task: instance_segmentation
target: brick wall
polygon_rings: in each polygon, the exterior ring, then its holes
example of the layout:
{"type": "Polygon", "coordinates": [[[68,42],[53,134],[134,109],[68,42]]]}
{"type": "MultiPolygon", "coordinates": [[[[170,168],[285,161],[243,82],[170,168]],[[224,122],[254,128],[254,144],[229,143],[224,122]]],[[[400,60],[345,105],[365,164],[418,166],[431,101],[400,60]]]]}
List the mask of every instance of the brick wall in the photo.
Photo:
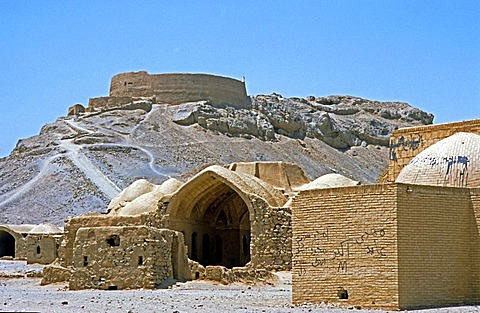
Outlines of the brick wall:
{"type": "Polygon", "coordinates": [[[395,181],[396,178],[405,165],[414,157],[423,150],[435,143],[458,132],[468,132],[480,134],[480,119],[468,121],[419,127],[405,128],[394,131],[390,138],[389,172],[389,181],[395,181]]]}
{"type": "Polygon", "coordinates": [[[293,304],[299,304],[306,302],[337,302],[347,305],[357,305],[363,308],[398,308],[397,260],[395,184],[360,186],[306,191],[299,194],[292,203],[292,219],[293,237],[292,244],[293,304]],[[348,299],[339,299],[346,296],[345,290],[348,294],[348,299]]]}
{"type": "Polygon", "coordinates": [[[398,248],[399,270],[399,302],[402,309],[456,305],[478,301],[477,255],[479,248],[478,231],[468,189],[407,185],[398,184],[398,248]]]}

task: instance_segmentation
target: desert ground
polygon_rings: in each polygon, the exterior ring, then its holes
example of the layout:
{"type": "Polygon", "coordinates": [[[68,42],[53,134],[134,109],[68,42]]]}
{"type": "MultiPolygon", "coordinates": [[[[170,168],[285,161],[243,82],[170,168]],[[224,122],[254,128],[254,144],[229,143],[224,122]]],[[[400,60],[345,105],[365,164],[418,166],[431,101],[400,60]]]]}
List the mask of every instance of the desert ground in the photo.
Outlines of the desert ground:
{"type": "MultiPolygon", "coordinates": [[[[291,274],[287,272],[278,273],[278,282],[273,285],[254,285],[234,284],[226,286],[203,281],[195,281],[184,283],[178,283],[166,289],[146,290],[102,291],[96,290],[68,291],[65,284],[57,284],[45,286],[40,286],[42,267],[37,265],[28,265],[22,261],[10,261],[0,260],[0,312],[132,312],[269,312],[368,312],[351,308],[340,308],[332,305],[320,304],[306,304],[294,307],[291,303],[291,274]]],[[[428,313],[453,312],[480,312],[480,306],[458,307],[415,311],[428,313]]]]}

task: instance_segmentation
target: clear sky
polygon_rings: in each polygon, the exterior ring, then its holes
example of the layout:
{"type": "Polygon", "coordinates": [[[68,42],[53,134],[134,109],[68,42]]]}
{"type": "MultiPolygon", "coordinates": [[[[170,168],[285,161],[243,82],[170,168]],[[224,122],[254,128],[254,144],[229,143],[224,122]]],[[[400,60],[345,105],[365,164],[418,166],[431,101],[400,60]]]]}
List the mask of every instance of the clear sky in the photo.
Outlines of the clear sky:
{"type": "Polygon", "coordinates": [[[388,0],[244,1],[38,1],[1,0],[0,8],[0,156],[8,155],[19,139],[37,134],[42,126],[66,114],[68,107],[75,103],[87,104],[88,98],[108,95],[110,77],[120,72],[146,70],[152,73],[177,72],[197,72],[217,74],[237,78],[246,77],[247,91],[252,95],[276,92],[288,97],[324,96],[334,94],[348,94],[375,100],[404,101],[436,115],[435,123],[480,118],[480,1],[388,0]]]}

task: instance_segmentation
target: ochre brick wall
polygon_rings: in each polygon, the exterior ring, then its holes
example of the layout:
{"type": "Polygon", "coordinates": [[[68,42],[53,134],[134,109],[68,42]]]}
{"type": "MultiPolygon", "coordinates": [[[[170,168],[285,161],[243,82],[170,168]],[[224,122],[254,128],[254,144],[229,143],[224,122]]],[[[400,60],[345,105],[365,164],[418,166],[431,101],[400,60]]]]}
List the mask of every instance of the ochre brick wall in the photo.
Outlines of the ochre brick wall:
{"type": "Polygon", "coordinates": [[[405,309],[454,305],[479,301],[477,257],[479,246],[477,225],[470,199],[470,193],[468,189],[397,184],[398,223],[399,299],[400,308],[405,309]]]}
{"type": "Polygon", "coordinates": [[[414,157],[423,150],[437,142],[458,132],[468,132],[480,134],[480,119],[468,121],[419,127],[405,128],[394,131],[390,138],[389,172],[389,181],[393,182],[406,164],[414,157]]]}
{"type": "Polygon", "coordinates": [[[397,256],[395,187],[394,183],[381,185],[359,186],[306,191],[297,195],[292,205],[292,219],[293,237],[292,244],[293,304],[300,304],[304,302],[337,302],[347,305],[355,305],[364,308],[385,308],[394,309],[398,308],[397,256]],[[348,292],[348,299],[341,299],[342,288],[348,292]]]}

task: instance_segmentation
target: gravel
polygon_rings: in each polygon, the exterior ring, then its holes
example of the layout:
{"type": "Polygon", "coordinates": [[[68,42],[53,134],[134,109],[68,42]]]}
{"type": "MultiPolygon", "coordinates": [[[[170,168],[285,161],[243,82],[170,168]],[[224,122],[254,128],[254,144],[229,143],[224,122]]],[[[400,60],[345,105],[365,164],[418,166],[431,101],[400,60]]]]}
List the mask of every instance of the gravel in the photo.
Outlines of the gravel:
{"type": "MultiPolygon", "coordinates": [[[[167,289],[145,290],[130,290],[102,291],[96,290],[68,291],[65,284],[56,284],[45,286],[40,286],[40,279],[32,277],[26,273],[39,272],[42,266],[27,266],[25,262],[15,261],[0,261],[0,312],[126,312],[221,312],[368,312],[363,310],[349,309],[341,309],[335,306],[322,304],[314,305],[310,304],[294,307],[291,303],[291,273],[279,273],[279,282],[274,286],[251,286],[242,284],[222,285],[201,281],[195,281],[176,284],[167,289]]],[[[480,311],[479,306],[460,307],[417,311],[420,312],[467,312],[480,311]]]]}

